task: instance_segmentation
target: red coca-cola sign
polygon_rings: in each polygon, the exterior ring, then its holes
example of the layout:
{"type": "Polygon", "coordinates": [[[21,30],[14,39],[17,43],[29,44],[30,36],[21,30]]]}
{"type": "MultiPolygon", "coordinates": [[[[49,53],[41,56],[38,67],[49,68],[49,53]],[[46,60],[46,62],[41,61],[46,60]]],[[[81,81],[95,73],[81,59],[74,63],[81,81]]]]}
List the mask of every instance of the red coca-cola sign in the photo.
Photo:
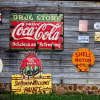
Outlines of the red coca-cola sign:
{"type": "Polygon", "coordinates": [[[63,17],[61,15],[53,14],[54,15],[50,14],[48,16],[44,14],[40,15],[42,14],[33,14],[35,15],[30,14],[22,15],[14,13],[13,16],[13,18],[11,20],[11,34],[10,38],[11,36],[10,43],[11,49],[20,49],[31,50],[29,49],[36,50],[45,50],[43,49],[50,50],[63,50],[63,20],[62,22],[63,17]],[[45,17],[40,17],[43,16],[45,17]]]}

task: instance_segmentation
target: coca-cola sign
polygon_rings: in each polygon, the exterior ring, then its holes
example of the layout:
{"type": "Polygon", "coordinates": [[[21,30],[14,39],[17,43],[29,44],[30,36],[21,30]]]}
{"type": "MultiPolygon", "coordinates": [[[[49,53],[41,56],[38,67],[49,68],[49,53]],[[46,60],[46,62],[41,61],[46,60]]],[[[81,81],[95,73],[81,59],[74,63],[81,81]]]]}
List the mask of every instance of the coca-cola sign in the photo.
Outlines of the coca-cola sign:
{"type": "Polygon", "coordinates": [[[2,14],[0,12],[0,23],[2,23],[2,14]]]}
{"type": "Polygon", "coordinates": [[[11,30],[10,43],[11,49],[17,49],[34,50],[63,50],[63,14],[40,14],[24,13],[22,14],[12,13],[11,24],[11,30]]]}

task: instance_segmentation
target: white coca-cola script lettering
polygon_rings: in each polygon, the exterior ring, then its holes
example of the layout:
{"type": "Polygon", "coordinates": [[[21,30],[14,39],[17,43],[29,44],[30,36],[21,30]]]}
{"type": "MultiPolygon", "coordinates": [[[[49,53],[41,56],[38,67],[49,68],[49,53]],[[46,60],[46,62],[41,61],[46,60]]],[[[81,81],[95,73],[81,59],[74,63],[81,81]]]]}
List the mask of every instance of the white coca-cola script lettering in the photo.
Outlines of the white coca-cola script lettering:
{"type": "Polygon", "coordinates": [[[35,32],[35,27],[31,26],[32,27],[28,27],[28,26],[24,28],[25,23],[21,23],[17,25],[14,29],[12,33],[12,37],[16,40],[22,39],[35,40],[40,40],[40,39],[44,40],[48,39],[49,40],[57,40],[59,37],[60,32],[56,30],[59,28],[60,27],[62,26],[58,24],[55,25],[50,23],[45,24],[45,23],[40,25],[35,32]],[[50,29],[50,31],[46,30],[46,29],[48,26],[53,28],[50,29]],[[44,31],[45,30],[47,31],[44,31]]]}

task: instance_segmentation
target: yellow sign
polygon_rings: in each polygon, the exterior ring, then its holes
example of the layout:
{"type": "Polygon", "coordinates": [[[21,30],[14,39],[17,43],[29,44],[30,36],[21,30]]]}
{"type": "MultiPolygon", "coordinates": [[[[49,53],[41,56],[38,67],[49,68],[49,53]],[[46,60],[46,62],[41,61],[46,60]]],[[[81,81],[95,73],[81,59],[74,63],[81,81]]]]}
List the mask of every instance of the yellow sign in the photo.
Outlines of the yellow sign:
{"type": "Polygon", "coordinates": [[[94,36],[95,41],[99,41],[100,43],[100,32],[95,32],[95,38],[94,36]]]}
{"type": "Polygon", "coordinates": [[[19,94],[27,93],[28,94],[36,94],[43,93],[50,94],[48,93],[52,92],[52,78],[51,74],[45,74],[41,73],[43,74],[37,74],[36,76],[32,77],[29,78],[29,80],[28,80],[28,76],[25,76],[25,79],[23,79],[23,76],[19,74],[13,75],[12,76],[12,91],[19,94]],[[41,76],[43,77],[40,77],[41,76]]]}
{"type": "Polygon", "coordinates": [[[73,53],[72,59],[72,63],[77,66],[77,71],[89,71],[89,67],[93,65],[95,61],[95,59],[94,55],[89,49],[85,48],[81,48],[77,50],[73,53]]]}

